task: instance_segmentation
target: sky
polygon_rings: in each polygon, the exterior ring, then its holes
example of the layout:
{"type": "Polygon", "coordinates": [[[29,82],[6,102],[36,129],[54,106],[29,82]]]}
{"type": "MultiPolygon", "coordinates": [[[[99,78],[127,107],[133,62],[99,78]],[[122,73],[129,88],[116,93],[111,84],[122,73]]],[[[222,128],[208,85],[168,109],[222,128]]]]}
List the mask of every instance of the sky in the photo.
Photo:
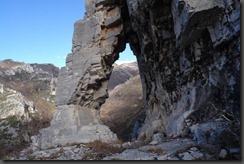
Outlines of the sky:
{"type": "MultiPolygon", "coordinates": [[[[83,18],[85,11],[85,0],[0,0],[0,60],[9,59],[14,59],[12,60],[28,63],[52,63],[59,67],[65,66],[65,59],[68,53],[70,53],[72,46],[73,26],[76,21],[83,18]]],[[[118,63],[132,61],[136,60],[128,45],[127,46],[126,50],[120,54],[120,58],[118,63]]]]}

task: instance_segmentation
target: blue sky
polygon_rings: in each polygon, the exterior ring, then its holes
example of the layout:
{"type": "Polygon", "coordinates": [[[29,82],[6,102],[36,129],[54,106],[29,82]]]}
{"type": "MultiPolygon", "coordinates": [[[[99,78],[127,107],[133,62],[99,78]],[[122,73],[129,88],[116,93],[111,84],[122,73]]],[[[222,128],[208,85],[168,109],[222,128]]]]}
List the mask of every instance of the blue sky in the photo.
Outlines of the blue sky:
{"type": "MultiPolygon", "coordinates": [[[[85,12],[85,0],[0,0],[0,60],[9,59],[29,63],[52,63],[60,67],[65,65],[65,59],[67,54],[71,52],[72,45],[73,25],[76,20],[82,19],[85,12]]],[[[135,61],[135,58],[130,50],[129,45],[126,49],[120,56],[120,61],[135,61]]]]}

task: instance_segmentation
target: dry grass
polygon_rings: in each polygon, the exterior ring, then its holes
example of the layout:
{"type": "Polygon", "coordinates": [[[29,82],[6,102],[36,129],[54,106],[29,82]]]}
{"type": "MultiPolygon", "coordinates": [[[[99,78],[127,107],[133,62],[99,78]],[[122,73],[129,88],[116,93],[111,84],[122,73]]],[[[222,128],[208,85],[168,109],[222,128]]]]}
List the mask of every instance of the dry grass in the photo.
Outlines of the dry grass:
{"type": "Polygon", "coordinates": [[[54,159],[59,157],[64,153],[64,149],[62,147],[60,150],[51,154],[50,159],[54,159]]]}
{"type": "Polygon", "coordinates": [[[143,108],[143,100],[139,98],[142,97],[142,88],[140,78],[139,76],[136,76],[129,81],[116,87],[109,95],[109,97],[106,101],[102,106],[100,111],[101,117],[101,119],[105,125],[109,126],[109,128],[119,136],[123,141],[127,141],[130,140],[130,134],[132,130],[132,128],[136,120],[145,114],[143,108]]]}
{"type": "Polygon", "coordinates": [[[91,159],[96,160],[100,160],[107,156],[117,153],[119,153],[123,151],[123,148],[116,146],[110,145],[110,144],[99,141],[93,141],[95,142],[91,142],[85,145],[86,148],[90,149],[90,152],[87,152],[84,156],[82,160],[89,160],[91,159]]]}
{"type": "Polygon", "coordinates": [[[164,150],[162,148],[152,147],[148,149],[148,152],[153,153],[159,155],[164,154],[164,150]]]}
{"type": "Polygon", "coordinates": [[[8,160],[15,155],[20,153],[23,149],[28,147],[30,145],[26,143],[22,143],[20,144],[14,144],[4,145],[0,145],[0,160],[8,160]]]}

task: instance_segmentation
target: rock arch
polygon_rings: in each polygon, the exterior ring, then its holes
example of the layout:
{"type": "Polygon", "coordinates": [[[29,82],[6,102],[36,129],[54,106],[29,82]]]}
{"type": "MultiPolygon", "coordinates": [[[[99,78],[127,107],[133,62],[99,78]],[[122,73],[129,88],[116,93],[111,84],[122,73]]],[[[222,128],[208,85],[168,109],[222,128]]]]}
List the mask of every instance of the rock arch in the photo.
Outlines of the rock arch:
{"type": "MultiPolygon", "coordinates": [[[[118,57],[119,53],[125,49],[125,44],[128,42],[137,58],[143,89],[143,97],[147,114],[145,122],[138,139],[149,141],[154,133],[163,133],[168,136],[181,136],[188,135],[190,127],[188,123],[195,111],[207,112],[204,108],[209,108],[209,102],[218,104],[227,109],[238,111],[238,101],[232,101],[234,97],[240,96],[240,21],[240,1],[214,0],[199,1],[191,0],[122,0],[118,1],[110,0],[86,0],[86,13],[83,19],[76,22],[74,26],[73,46],[72,51],[66,58],[66,67],[62,68],[58,78],[56,103],[59,109],[55,115],[50,128],[44,130],[36,138],[43,149],[50,142],[54,145],[59,143],[80,142],[87,142],[98,139],[104,141],[115,141],[117,136],[99,122],[99,109],[107,97],[107,85],[112,69],[112,65],[118,57]],[[215,95],[220,96],[214,100],[215,95]]],[[[193,128],[192,133],[195,133],[193,128]]]]}

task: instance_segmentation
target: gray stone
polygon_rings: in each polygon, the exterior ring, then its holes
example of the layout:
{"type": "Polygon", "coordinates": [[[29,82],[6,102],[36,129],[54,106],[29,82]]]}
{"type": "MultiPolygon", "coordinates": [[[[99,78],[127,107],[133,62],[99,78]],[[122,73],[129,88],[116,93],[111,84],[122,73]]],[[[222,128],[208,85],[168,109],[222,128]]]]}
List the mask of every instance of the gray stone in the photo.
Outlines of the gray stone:
{"type": "Polygon", "coordinates": [[[115,8],[113,9],[108,12],[108,13],[107,17],[106,17],[104,25],[108,28],[116,25],[120,23],[121,19],[120,10],[120,8],[115,8]]]}
{"type": "Polygon", "coordinates": [[[4,91],[3,84],[0,84],[0,93],[2,94],[4,91]]]}
{"type": "Polygon", "coordinates": [[[199,160],[203,158],[204,157],[203,153],[195,151],[194,151],[190,153],[191,155],[192,156],[193,156],[195,160],[199,160]]]}
{"type": "Polygon", "coordinates": [[[176,153],[184,150],[188,148],[189,147],[195,146],[196,144],[195,142],[190,139],[177,139],[175,140],[174,140],[166,142],[160,143],[161,144],[150,146],[152,145],[144,146],[140,147],[138,150],[145,152],[146,152],[153,147],[153,149],[158,149],[163,150],[164,154],[168,154],[166,155],[169,156],[176,154],[176,153]]]}
{"type": "Polygon", "coordinates": [[[154,140],[155,141],[150,142],[149,145],[157,145],[158,143],[158,142],[154,140]]]}
{"type": "Polygon", "coordinates": [[[210,122],[201,124],[197,124],[190,127],[191,133],[192,133],[194,138],[198,143],[199,144],[204,144],[208,143],[212,144],[216,144],[219,137],[221,137],[221,133],[226,130],[227,130],[228,124],[227,122],[217,121],[214,121],[210,122]],[[205,135],[208,134],[210,135],[205,135]]]}
{"type": "Polygon", "coordinates": [[[163,140],[164,135],[160,133],[155,134],[153,135],[153,139],[151,140],[158,142],[156,143],[161,143],[163,140]]]}
{"type": "Polygon", "coordinates": [[[155,159],[155,155],[151,153],[147,153],[139,151],[135,149],[128,149],[119,154],[115,154],[115,155],[109,157],[105,157],[103,160],[119,159],[122,160],[153,160],[155,159]]]}
{"type": "Polygon", "coordinates": [[[195,147],[191,147],[190,150],[193,151],[197,151],[199,149],[195,147]]]}
{"type": "Polygon", "coordinates": [[[110,130],[107,126],[103,125],[96,124],[94,118],[90,112],[84,109],[83,111],[80,107],[76,106],[59,106],[59,110],[55,113],[50,127],[41,130],[40,133],[36,137],[32,137],[33,144],[41,149],[45,149],[49,147],[54,147],[60,145],[64,146],[68,144],[81,143],[86,143],[94,141],[99,140],[103,142],[115,142],[117,139],[117,135],[110,131],[110,130]]]}
{"type": "Polygon", "coordinates": [[[215,23],[218,19],[221,12],[223,11],[224,7],[224,2],[219,0],[213,0],[215,1],[210,0],[204,1],[197,3],[193,0],[183,0],[185,1],[174,0],[173,2],[172,0],[173,8],[173,12],[175,24],[174,29],[174,31],[178,40],[177,44],[184,48],[191,40],[196,39],[199,37],[203,29],[215,23]],[[183,10],[184,11],[179,11],[179,7],[180,3],[184,3],[183,10]],[[204,20],[208,19],[208,21],[204,21],[204,20]]]}
{"type": "Polygon", "coordinates": [[[168,155],[160,155],[162,156],[158,156],[157,159],[160,160],[168,160],[168,155]]]}
{"type": "Polygon", "coordinates": [[[176,157],[173,157],[171,158],[167,160],[180,160],[180,159],[176,157]]]}
{"type": "Polygon", "coordinates": [[[194,160],[195,159],[192,155],[187,152],[186,152],[179,154],[179,157],[183,160],[194,160]]]}
{"type": "Polygon", "coordinates": [[[227,150],[223,149],[222,148],[219,154],[219,158],[224,159],[226,158],[228,154],[227,150]]]}

